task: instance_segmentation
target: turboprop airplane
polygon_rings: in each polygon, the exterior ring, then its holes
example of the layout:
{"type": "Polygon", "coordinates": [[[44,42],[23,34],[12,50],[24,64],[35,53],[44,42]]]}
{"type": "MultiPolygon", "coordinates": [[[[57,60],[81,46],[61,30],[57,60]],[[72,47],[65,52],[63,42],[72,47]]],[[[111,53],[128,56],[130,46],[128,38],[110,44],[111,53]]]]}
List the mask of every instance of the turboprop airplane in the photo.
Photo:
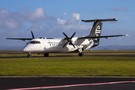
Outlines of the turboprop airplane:
{"type": "Polygon", "coordinates": [[[117,21],[115,18],[111,19],[103,19],[87,20],[81,20],[84,22],[94,22],[94,23],[91,30],[90,34],[83,37],[75,37],[73,36],[77,33],[75,31],[71,37],[68,37],[63,31],[63,36],[64,34],[65,38],[53,38],[55,39],[49,38],[35,38],[33,33],[31,30],[32,38],[6,38],[6,39],[23,40],[23,41],[30,40],[25,46],[23,49],[23,52],[28,53],[27,57],[31,57],[31,53],[44,53],[44,57],[48,57],[49,55],[49,53],[68,53],[75,52],[79,53],[79,56],[83,56],[83,51],[90,49],[99,45],[99,42],[100,38],[104,38],[109,39],[107,38],[112,37],[127,36],[125,35],[114,35],[104,36],[100,36],[102,28],[102,23],[103,25],[102,21],[117,21]]]}

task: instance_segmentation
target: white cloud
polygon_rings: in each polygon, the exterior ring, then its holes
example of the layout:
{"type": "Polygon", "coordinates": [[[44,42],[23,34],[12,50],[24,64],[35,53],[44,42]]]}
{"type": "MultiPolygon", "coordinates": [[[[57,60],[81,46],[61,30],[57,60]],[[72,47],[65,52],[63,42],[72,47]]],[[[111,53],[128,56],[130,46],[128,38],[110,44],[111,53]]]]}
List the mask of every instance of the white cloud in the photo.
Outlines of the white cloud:
{"type": "Polygon", "coordinates": [[[5,9],[1,10],[0,11],[1,14],[6,14],[7,15],[8,14],[8,10],[3,10],[5,9]]]}
{"type": "Polygon", "coordinates": [[[6,26],[11,29],[15,29],[19,26],[17,26],[17,22],[16,22],[13,20],[8,20],[5,22],[5,26],[6,26]]]}
{"type": "Polygon", "coordinates": [[[57,18],[57,23],[60,24],[65,24],[66,21],[61,19],[57,18]]]}
{"type": "Polygon", "coordinates": [[[64,11],[64,15],[67,15],[66,11],[65,13],[64,11]]]}
{"type": "Polygon", "coordinates": [[[71,32],[76,31],[83,32],[85,30],[90,30],[91,26],[84,25],[80,24],[79,18],[80,20],[80,14],[76,13],[73,13],[71,17],[69,19],[65,20],[57,18],[57,23],[59,24],[53,27],[49,28],[50,31],[51,29],[51,33],[57,31],[61,32],[66,31],[71,32]]]}
{"type": "MultiPolygon", "coordinates": [[[[20,37],[21,36],[28,31],[34,31],[38,34],[41,34],[38,36],[42,36],[42,31],[44,33],[48,35],[49,32],[49,36],[52,35],[51,37],[56,36],[55,33],[57,32],[58,34],[56,35],[60,36],[62,32],[67,32],[65,31],[72,33],[75,31],[82,32],[85,30],[90,30],[91,26],[82,25],[79,20],[80,18],[80,14],[76,13],[73,13],[70,18],[69,18],[66,20],[63,19],[58,17],[57,18],[53,16],[49,16],[45,14],[45,12],[44,8],[40,7],[31,12],[11,12],[6,9],[1,9],[0,7],[0,32],[6,33],[10,31],[15,32],[17,32],[17,34],[13,34],[13,35],[13,37],[18,37],[20,33],[20,37]]],[[[10,35],[10,38],[12,35],[8,34],[7,34],[6,38],[7,37],[10,35]]],[[[64,15],[68,14],[65,11],[64,15]]],[[[45,35],[43,33],[43,35],[44,37],[45,35]]],[[[86,34],[81,33],[84,35],[86,34]]],[[[28,35],[29,37],[29,32],[28,35]]]]}
{"type": "Polygon", "coordinates": [[[36,10],[30,13],[29,12],[28,18],[29,20],[36,21],[40,21],[45,19],[45,17],[44,8],[37,8],[36,10]]]}
{"type": "Polygon", "coordinates": [[[20,19],[14,19],[14,17],[16,18],[19,16],[16,17],[15,16],[14,13],[9,13],[9,11],[5,9],[0,8],[0,30],[3,29],[1,30],[13,29],[17,29],[22,26],[20,24],[20,19]]]}
{"type": "Polygon", "coordinates": [[[72,17],[75,17],[78,21],[80,18],[80,14],[76,13],[73,13],[72,17]]]}
{"type": "Polygon", "coordinates": [[[41,31],[41,32],[45,30],[44,26],[37,24],[35,24],[33,25],[26,30],[35,31],[37,31],[35,32],[41,31]]]}
{"type": "MultiPolygon", "coordinates": [[[[13,12],[10,12],[6,9],[1,9],[0,7],[0,30],[26,30],[41,31],[45,30],[45,26],[47,30],[48,27],[48,30],[52,30],[52,28],[54,32],[56,30],[55,27],[59,28],[59,29],[72,31],[72,29],[76,30],[77,29],[88,29],[87,26],[83,25],[81,25],[79,21],[80,17],[80,14],[76,13],[73,13],[71,17],[70,18],[66,20],[58,18],[51,16],[47,16],[45,13],[45,12],[44,8],[40,7],[41,8],[38,8],[31,12],[20,12],[22,13],[16,12],[17,13],[13,12]],[[22,23],[26,23],[24,22],[32,23],[26,27],[24,26],[27,26],[22,23]]],[[[64,12],[64,16],[65,15],[68,13],[64,12]]]]}
{"type": "Polygon", "coordinates": [[[79,20],[78,19],[71,17],[73,18],[69,18],[66,22],[65,24],[68,25],[75,25],[79,24],[79,20]]]}
{"type": "Polygon", "coordinates": [[[44,8],[41,7],[36,9],[32,12],[10,12],[6,9],[0,8],[0,30],[20,30],[25,28],[23,25],[23,23],[27,22],[32,23],[43,23],[48,21],[50,22],[54,22],[56,21],[56,17],[51,16],[47,16],[45,13],[45,12],[44,8]]]}

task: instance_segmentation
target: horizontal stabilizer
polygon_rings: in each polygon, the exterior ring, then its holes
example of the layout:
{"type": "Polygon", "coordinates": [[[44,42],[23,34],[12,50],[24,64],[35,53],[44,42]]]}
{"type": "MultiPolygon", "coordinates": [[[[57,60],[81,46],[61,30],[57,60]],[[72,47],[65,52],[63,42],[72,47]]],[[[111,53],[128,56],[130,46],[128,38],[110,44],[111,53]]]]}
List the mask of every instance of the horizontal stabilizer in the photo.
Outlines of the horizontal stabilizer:
{"type": "Polygon", "coordinates": [[[90,39],[99,38],[103,38],[116,37],[123,36],[127,36],[127,34],[125,35],[113,35],[105,36],[101,36],[89,37],[80,37],[77,39],[87,39],[92,38],[90,39]]]}
{"type": "Polygon", "coordinates": [[[112,19],[101,19],[89,20],[81,20],[84,22],[89,22],[102,21],[116,21],[118,20],[114,18],[112,19]]]}

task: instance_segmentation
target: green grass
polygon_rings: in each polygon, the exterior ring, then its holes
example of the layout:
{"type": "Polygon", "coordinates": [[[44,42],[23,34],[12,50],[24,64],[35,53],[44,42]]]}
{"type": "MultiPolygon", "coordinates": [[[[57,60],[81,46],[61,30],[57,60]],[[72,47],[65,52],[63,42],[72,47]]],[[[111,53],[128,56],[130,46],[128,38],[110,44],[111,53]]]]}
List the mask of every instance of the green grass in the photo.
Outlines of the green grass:
{"type": "Polygon", "coordinates": [[[28,58],[22,58],[0,59],[0,76],[135,76],[135,57],[87,57],[83,56],[85,57],[52,57],[28,58]]]}

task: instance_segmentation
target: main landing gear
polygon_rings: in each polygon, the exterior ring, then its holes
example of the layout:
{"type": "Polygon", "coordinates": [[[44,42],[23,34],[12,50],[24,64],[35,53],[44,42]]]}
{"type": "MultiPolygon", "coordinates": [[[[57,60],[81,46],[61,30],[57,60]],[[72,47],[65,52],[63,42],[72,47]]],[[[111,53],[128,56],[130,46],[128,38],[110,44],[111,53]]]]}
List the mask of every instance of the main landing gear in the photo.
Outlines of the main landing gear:
{"type": "Polygon", "coordinates": [[[44,53],[44,57],[49,57],[49,53],[44,53]]]}
{"type": "Polygon", "coordinates": [[[79,56],[83,56],[85,54],[82,52],[77,55],[79,56]]]}
{"type": "MultiPolygon", "coordinates": [[[[44,53],[44,57],[49,57],[49,53],[44,53]]],[[[31,53],[28,53],[27,57],[31,57],[31,53]]]]}
{"type": "Polygon", "coordinates": [[[78,52],[79,52],[78,56],[83,56],[84,54],[83,55],[83,51],[82,47],[78,47],[78,52]]]}
{"type": "Polygon", "coordinates": [[[31,53],[28,53],[27,57],[31,57],[31,53]]]}
{"type": "MultiPolygon", "coordinates": [[[[49,53],[44,53],[44,57],[49,57],[49,53]]],[[[82,52],[77,55],[79,56],[83,56],[85,54],[82,52]]],[[[31,57],[31,53],[28,53],[27,57],[31,57]]]]}

